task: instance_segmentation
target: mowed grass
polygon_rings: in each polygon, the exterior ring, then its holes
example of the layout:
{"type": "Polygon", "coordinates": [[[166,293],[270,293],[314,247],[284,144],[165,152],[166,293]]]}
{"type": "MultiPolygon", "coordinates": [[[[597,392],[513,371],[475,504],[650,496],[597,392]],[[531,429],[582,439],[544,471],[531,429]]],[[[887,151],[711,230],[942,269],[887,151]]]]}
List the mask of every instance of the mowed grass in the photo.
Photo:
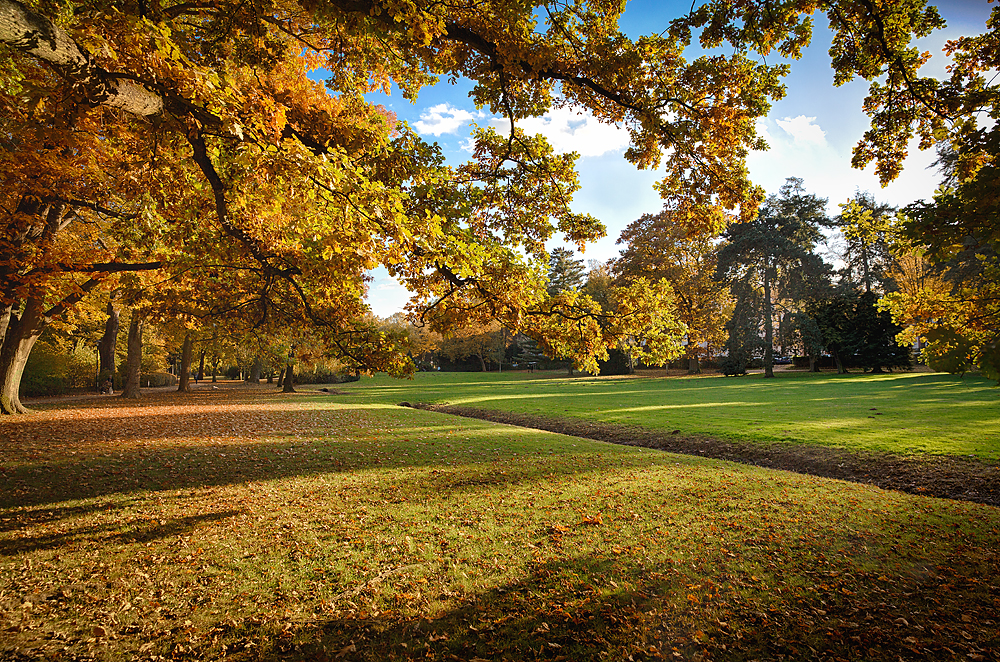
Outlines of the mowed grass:
{"type": "Polygon", "coordinates": [[[674,378],[576,377],[568,380],[562,373],[419,373],[411,382],[380,378],[365,383],[359,394],[372,402],[395,403],[401,401],[445,403],[514,412],[641,426],[686,434],[769,443],[824,445],[848,449],[897,453],[972,456],[991,461],[1000,459],[1000,391],[994,382],[973,376],[905,372],[880,375],[780,372],[772,380],[756,374],[732,379],[716,375],[674,378]]]}
{"type": "Polygon", "coordinates": [[[466,660],[953,659],[996,659],[1000,644],[1000,510],[986,506],[887,492],[876,488],[503,426],[381,404],[385,394],[371,381],[342,396],[227,390],[150,397],[136,405],[109,398],[50,406],[28,418],[0,419],[0,659],[466,660]]]}

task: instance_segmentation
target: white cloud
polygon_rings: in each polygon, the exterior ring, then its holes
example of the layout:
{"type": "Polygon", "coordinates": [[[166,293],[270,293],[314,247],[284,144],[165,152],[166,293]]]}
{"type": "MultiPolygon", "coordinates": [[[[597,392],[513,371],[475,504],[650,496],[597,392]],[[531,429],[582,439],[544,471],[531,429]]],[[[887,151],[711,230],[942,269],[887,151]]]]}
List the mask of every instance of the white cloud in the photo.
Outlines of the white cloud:
{"type": "Polygon", "coordinates": [[[757,135],[763,139],[770,144],[773,140],[767,128],[766,120],[763,118],[758,118],[755,123],[755,128],[757,135]]]}
{"type": "Polygon", "coordinates": [[[482,113],[474,114],[463,109],[452,106],[447,103],[440,103],[420,113],[420,120],[415,122],[413,126],[418,132],[435,136],[457,133],[462,126],[466,125],[478,117],[483,117],[482,113]]]}
{"type": "Polygon", "coordinates": [[[379,267],[369,273],[373,280],[368,292],[367,302],[376,316],[384,318],[401,311],[411,296],[410,292],[398,281],[389,275],[385,267],[379,267]]]}
{"type": "Polygon", "coordinates": [[[475,141],[472,137],[468,137],[461,140],[459,145],[461,150],[471,154],[475,149],[475,141]]]}
{"type": "MultiPolygon", "coordinates": [[[[518,121],[518,125],[527,135],[541,134],[546,137],[556,152],[563,153],[575,151],[582,157],[595,157],[623,149],[629,145],[629,132],[620,126],[599,122],[590,112],[568,107],[562,107],[553,109],[541,117],[526,118],[518,121]]],[[[501,133],[509,130],[509,123],[503,118],[493,118],[489,123],[501,133]]]]}
{"type": "Polygon", "coordinates": [[[752,181],[760,185],[769,193],[776,193],[787,177],[802,177],[807,191],[829,199],[827,212],[832,215],[840,213],[838,205],[852,197],[857,189],[870,192],[876,199],[893,205],[904,206],[916,200],[929,199],[941,179],[937,171],[928,167],[937,157],[933,151],[919,151],[915,140],[910,146],[909,155],[899,178],[882,188],[872,165],[861,171],[851,168],[851,145],[835,146],[825,141],[821,144],[803,141],[790,131],[774,131],[774,123],[780,124],[783,120],[764,120],[764,130],[773,129],[767,137],[771,149],[766,152],[752,152],[747,160],[752,181]]]}
{"type": "Polygon", "coordinates": [[[819,125],[814,124],[816,117],[808,117],[801,115],[794,118],[787,117],[776,121],[777,125],[793,138],[796,144],[812,144],[821,146],[826,144],[826,132],[821,129],[819,125]]]}

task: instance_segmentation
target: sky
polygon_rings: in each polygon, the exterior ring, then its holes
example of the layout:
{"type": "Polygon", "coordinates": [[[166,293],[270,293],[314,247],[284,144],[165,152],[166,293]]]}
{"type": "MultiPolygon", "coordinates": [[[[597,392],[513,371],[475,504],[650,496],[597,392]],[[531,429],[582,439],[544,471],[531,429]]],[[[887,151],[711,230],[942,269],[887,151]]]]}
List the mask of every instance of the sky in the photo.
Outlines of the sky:
{"type": "MultiPolygon", "coordinates": [[[[835,88],[828,52],[831,36],[823,15],[816,15],[812,42],[801,59],[790,61],[791,71],[785,80],[787,96],[774,104],[767,117],[758,122],[758,133],[771,145],[767,152],[752,152],[748,160],[751,179],[768,193],[775,193],[788,177],[801,177],[808,192],[827,198],[830,216],[858,190],[871,192],[878,201],[900,206],[931,196],[941,179],[931,166],[937,155],[932,151],[920,152],[914,143],[900,177],[883,189],[871,164],[864,172],[850,168],[851,150],[871,124],[861,108],[869,84],[859,80],[835,88]]],[[[518,122],[527,133],[543,133],[558,152],[577,151],[581,189],[575,196],[572,210],[599,218],[607,228],[607,237],[587,246],[580,259],[606,261],[618,255],[616,241],[624,227],[644,214],[660,212],[663,202],[652,188],[663,172],[638,170],[623,157],[629,139],[625,129],[596,122],[593,118],[569,109],[557,109],[542,117],[518,122]]],[[[369,100],[382,104],[413,127],[426,141],[439,143],[449,162],[456,166],[469,158],[473,125],[503,127],[508,124],[478,108],[468,96],[472,83],[460,79],[455,85],[444,81],[423,90],[413,104],[398,94],[369,94],[369,100]]],[[[964,35],[981,33],[992,6],[985,0],[952,0],[936,4],[949,26],[920,41],[918,46],[934,55],[922,73],[944,77],[947,61],[941,51],[944,41],[964,35]]],[[[630,0],[619,23],[630,38],[667,26],[668,21],[690,7],[690,1],[630,0]]],[[[402,310],[410,294],[381,268],[372,272],[368,301],[374,313],[382,318],[402,310]]],[[[548,250],[564,245],[560,238],[548,243],[548,250]]]]}

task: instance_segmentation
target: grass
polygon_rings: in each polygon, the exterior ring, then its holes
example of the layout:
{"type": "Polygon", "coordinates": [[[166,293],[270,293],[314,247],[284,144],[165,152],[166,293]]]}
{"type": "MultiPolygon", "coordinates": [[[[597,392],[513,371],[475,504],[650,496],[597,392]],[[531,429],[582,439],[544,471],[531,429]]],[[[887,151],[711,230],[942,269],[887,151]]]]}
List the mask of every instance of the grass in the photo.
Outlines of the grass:
{"type": "MultiPolygon", "coordinates": [[[[470,660],[815,659],[994,659],[1000,649],[999,513],[996,508],[887,492],[865,486],[518,429],[386,405],[401,393],[377,381],[354,386],[349,395],[283,395],[270,391],[203,391],[186,396],[156,395],[136,405],[108,399],[50,405],[29,418],[0,421],[0,659],[470,660]]],[[[470,381],[459,387],[471,397],[495,384],[470,381]]],[[[538,388],[561,388],[541,379],[538,388]]],[[[563,389],[594,388],[573,382],[563,389]]]]}
{"type": "Polygon", "coordinates": [[[878,375],[784,372],[769,380],[758,374],[733,379],[716,376],[662,379],[559,377],[550,374],[504,373],[421,373],[408,383],[381,377],[368,383],[362,391],[371,402],[391,403],[413,401],[462,405],[520,413],[570,417],[607,423],[632,424],[669,431],[767,443],[794,443],[893,453],[975,456],[990,461],[1000,459],[1000,391],[991,380],[932,373],[898,373],[878,375]]]}

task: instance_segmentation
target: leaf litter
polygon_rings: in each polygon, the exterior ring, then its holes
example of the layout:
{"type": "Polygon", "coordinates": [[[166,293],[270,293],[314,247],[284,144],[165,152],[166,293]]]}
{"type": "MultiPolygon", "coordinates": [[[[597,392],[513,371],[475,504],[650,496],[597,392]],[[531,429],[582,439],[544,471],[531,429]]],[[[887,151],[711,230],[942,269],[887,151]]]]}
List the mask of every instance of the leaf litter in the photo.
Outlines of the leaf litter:
{"type": "Polygon", "coordinates": [[[351,396],[285,396],[266,390],[221,389],[213,393],[158,394],[134,404],[113,400],[59,404],[26,418],[0,419],[0,659],[32,659],[568,660],[729,659],[998,659],[1000,514],[992,507],[882,491],[873,487],[499,426],[426,412],[352,403],[351,396]]]}

